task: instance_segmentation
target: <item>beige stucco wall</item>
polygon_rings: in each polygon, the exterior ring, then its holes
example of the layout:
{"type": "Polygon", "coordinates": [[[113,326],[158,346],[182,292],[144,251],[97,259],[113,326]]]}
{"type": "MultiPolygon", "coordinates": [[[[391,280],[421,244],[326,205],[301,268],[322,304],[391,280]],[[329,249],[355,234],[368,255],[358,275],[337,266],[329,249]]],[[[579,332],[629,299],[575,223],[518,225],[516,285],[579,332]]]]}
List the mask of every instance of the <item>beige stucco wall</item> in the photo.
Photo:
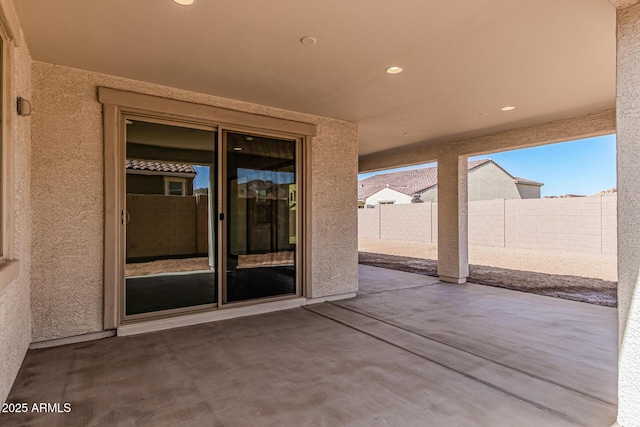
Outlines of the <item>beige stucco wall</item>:
{"type": "Polygon", "coordinates": [[[437,186],[433,186],[419,194],[421,200],[425,202],[436,202],[438,193],[437,190],[437,186]]]}
{"type": "Polygon", "coordinates": [[[521,199],[520,194],[513,179],[497,166],[493,163],[486,163],[468,172],[468,201],[503,199],[521,199]]]}
{"type": "Polygon", "coordinates": [[[449,154],[438,158],[438,273],[440,280],[453,283],[464,283],[469,273],[468,260],[468,162],[467,157],[449,154]]]}
{"type": "Polygon", "coordinates": [[[18,48],[12,48],[13,62],[13,77],[14,91],[9,95],[11,108],[7,111],[12,125],[12,130],[4,142],[6,151],[9,155],[5,162],[13,169],[8,170],[6,176],[10,179],[7,186],[8,196],[12,201],[10,208],[13,219],[12,225],[14,236],[12,244],[14,252],[9,256],[15,260],[0,268],[0,280],[11,279],[0,288],[0,402],[4,402],[8,394],[28,348],[31,338],[30,298],[31,236],[30,172],[30,118],[17,116],[14,109],[16,96],[20,96],[31,100],[31,60],[27,49],[24,45],[18,48]]]}
{"type": "Polygon", "coordinates": [[[520,195],[520,199],[524,199],[541,198],[541,186],[537,185],[533,185],[520,183],[515,185],[520,195]]]}
{"type": "Polygon", "coordinates": [[[101,106],[97,100],[97,86],[104,86],[294,120],[310,122],[317,124],[318,135],[312,139],[312,196],[307,206],[312,209],[311,263],[312,285],[309,293],[314,297],[350,292],[357,290],[357,213],[354,208],[357,197],[357,127],[350,123],[165,87],[147,83],[44,63],[33,62],[33,89],[32,192],[34,238],[32,280],[33,340],[39,341],[102,330],[103,283],[103,146],[101,106]]]}
{"type": "Polygon", "coordinates": [[[358,286],[357,217],[357,170],[358,164],[357,125],[329,119],[323,119],[297,114],[298,119],[312,120],[318,124],[318,136],[314,138],[312,146],[313,157],[312,198],[310,207],[313,214],[312,221],[311,252],[312,285],[308,296],[315,298],[330,295],[357,291],[358,286]]]}
{"type": "Polygon", "coordinates": [[[639,123],[640,111],[640,22],[640,4],[618,12],[617,93],[618,230],[618,279],[619,351],[619,405],[618,422],[622,427],[640,427],[640,224],[638,220],[640,213],[640,131],[639,123]]]}
{"type": "MultiPolygon", "coordinates": [[[[521,187],[515,183],[513,179],[499,167],[492,163],[486,163],[468,172],[468,195],[469,201],[505,199],[540,198],[540,187],[528,185],[521,187]]],[[[425,190],[420,194],[420,198],[426,202],[438,201],[438,193],[437,186],[425,190]]]]}

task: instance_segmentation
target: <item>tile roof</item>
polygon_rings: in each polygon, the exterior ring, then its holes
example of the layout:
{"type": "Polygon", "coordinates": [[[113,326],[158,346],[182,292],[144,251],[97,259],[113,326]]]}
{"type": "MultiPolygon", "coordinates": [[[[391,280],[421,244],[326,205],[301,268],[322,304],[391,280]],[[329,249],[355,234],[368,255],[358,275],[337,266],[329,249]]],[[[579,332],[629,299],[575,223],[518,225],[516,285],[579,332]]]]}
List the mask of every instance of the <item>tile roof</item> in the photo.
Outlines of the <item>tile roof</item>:
{"type": "Polygon", "coordinates": [[[192,165],[184,164],[164,163],[143,161],[137,160],[126,160],[126,169],[133,170],[139,170],[160,172],[175,173],[191,173],[196,174],[196,170],[192,165]]]}
{"type": "MultiPolygon", "coordinates": [[[[389,188],[404,194],[411,196],[437,185],[437,167],[433,167],[382,174],[373,176],[358,182],[358,200],[364,200],[384,188],[389,188]]],[[[504,170],[498,165],[490,159],[482,159],[468,162],[468,172],[482,165],[492,163],[504,170]]],[[[511,176],[507,171],[504,171],[518,183],[537,185],[544,185],[537,182],[511,176]]]]}

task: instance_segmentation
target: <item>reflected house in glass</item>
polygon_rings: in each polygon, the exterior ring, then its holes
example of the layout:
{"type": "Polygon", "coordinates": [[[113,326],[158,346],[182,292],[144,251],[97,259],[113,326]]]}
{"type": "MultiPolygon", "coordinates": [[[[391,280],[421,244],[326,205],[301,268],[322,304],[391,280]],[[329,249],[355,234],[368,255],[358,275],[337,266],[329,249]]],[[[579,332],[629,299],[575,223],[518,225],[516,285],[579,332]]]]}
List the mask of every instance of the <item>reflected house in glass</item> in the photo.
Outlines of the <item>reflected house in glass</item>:
{"type": "Polygon", "coordinates": [[[185,196],[193,194],[193,181],[197,174],[196,170],[192,165],[184,164],[157,162],[126,159],[126,180],[127,192],[133,194],[148,194],[171,195],[185,196]]]}

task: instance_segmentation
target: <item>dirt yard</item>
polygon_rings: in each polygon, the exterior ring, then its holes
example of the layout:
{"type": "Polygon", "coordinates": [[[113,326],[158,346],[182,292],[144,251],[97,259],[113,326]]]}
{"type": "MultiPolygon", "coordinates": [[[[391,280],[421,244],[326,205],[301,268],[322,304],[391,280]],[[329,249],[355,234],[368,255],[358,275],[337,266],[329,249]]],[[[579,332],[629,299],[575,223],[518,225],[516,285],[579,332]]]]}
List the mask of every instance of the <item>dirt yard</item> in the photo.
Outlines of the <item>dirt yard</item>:
{"type": "MultiPolygon", "coordinates": [[[[470,266],[469,282],[499,287],[561,298],[613,307],[617,306],[617,260],[616,255],[588,254],[554,251],[547,251],[471,246],[469,250],[470,266]]],[[[388,241],[359,239],[359,262],[363,264],[434,276],[437,276],[437,248],[435,244],[428,244],[406,241],[388,241]]]]}
{"type": "MultiPolygon", "coordinates": [[[[209,261],[208,257],[196,257],[192,258],[170,259],[136,263],[126,263],[125,276],[126,277],[195,271],[205,271],[210,270],[209,261]]],[[[274,253],[249,255],[239,255],[237,268],[248,268],[264,266],[291,265],[294,263],[295,254],[292,250],[274,253]]]]}

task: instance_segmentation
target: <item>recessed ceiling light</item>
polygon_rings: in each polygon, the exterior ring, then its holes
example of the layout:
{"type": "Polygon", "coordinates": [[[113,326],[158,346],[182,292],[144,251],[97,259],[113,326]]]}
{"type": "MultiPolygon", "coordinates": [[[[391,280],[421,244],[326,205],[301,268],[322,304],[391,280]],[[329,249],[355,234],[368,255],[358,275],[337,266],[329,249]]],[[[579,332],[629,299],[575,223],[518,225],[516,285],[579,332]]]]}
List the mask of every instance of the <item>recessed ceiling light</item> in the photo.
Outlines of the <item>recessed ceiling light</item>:
{"type": "Polygon", "coordinates": [[[177,4],[186,6],[191,5],[195,3],[195,0],[172,0],[177,4]]]}
{"type": "Polygon", "coordinates": [[[254,139],[255,138],[249,136],[244,139],[248,141],[253,141],[254,139]]]}
{"type": "Polygon", "coordinates": [[[510,111],[515,109],[517,107],[513,106],[510,106],[508,105],[501,108],[502,111],[510,111]]]}
{"type": "Polygon", "coordinates": [[[405,70],[401,67],[397,66],[393,66],[386,68],[385,72],[386,71],[389,74],[397,74],[402,72],[405,70]]]}
{"type": "Polygon", "coordinates": [[[242,147],[234,147],[233,150],[236,151],[242,151],[242,147]]]}
{"type": "Polygon", "coordinates": [[[300,43],[304,45],[309,46],[313,45],[317,43],[317,39],[311,36],[305,36],[300,39],[300,43]]]}

